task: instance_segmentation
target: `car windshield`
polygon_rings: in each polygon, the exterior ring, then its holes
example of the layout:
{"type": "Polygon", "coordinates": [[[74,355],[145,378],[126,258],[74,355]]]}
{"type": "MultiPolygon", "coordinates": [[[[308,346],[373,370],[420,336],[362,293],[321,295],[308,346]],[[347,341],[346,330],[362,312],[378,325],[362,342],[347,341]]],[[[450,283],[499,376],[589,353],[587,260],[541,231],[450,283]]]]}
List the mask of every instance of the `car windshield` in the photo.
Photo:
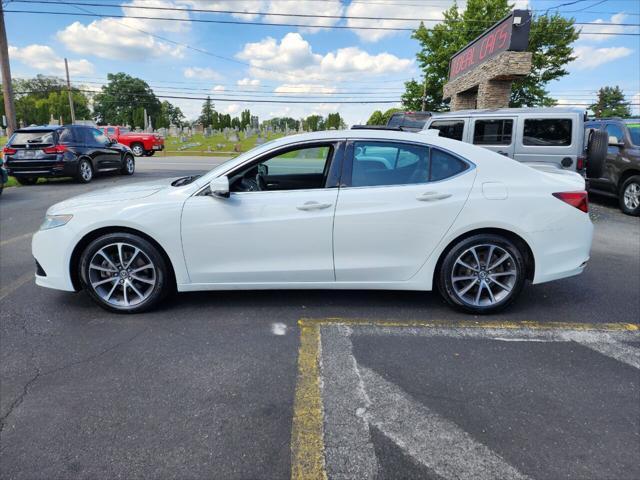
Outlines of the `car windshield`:
{"type": "Polygon", "coordinates": [[[636,122],[638,123],[627,123],[626,125],[629,131],[632,143],[637,146],[640,146],[640,122],[636,122]]]}
{"type": "Polygon", "coordinates": [[[120,134],[128,134],[130,131],[130,129],[126,128],[120,128],[120,134]]]}
{"type": "Polygon", "coordinates": [[[38,130],[36,131],[21,131],[15,132],[8,143],[12,146],[15,147],[25,146],[35,144],[54,144],[54,131],[38,130]]]}

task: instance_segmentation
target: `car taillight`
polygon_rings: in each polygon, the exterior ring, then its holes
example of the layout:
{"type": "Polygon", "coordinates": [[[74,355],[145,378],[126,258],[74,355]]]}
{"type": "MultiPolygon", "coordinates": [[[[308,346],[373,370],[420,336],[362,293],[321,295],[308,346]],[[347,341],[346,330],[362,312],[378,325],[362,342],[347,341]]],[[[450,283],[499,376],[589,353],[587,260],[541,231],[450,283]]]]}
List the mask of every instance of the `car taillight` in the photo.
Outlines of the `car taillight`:
{"type": "Polygon", "coordinates": [[[581,155],[577,157],[577,171],[582,171],[586,166],[586,157],[582,155],[581,155]]]}
{"type": "Polygon", "coordinates": [[[67,146],[63,145],[57,145],[49,147],[43,148],[43,152],[47,154],[52,154],[63,153],[67,151],[68,150],[67,146]]]}
{"type": "Polygon", "coordinates": [[[2,151],[4,153],[2,154],[7,154],[12,155],[17,153],[17,150],[13,148],[8,147],[4,147],[2,151]]]}
{"type": "Polygon", "coordinates": [[[577,192],[559,192],[553,193],[553,196],[574,207],[588,214],[588,195],[586,191],[579,191],[577,192]]]}

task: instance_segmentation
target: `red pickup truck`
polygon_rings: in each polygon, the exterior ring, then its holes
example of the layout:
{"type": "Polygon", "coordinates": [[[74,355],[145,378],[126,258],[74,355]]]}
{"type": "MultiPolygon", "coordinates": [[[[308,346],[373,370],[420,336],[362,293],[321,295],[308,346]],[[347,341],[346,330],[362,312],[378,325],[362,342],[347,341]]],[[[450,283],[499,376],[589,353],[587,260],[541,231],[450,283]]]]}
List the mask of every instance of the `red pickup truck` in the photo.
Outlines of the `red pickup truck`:
{"type": "Polygon", "coordinates": [[[105,126],[98,128],[102,129],[107,137],[114,139],[119,143],[127,146],[131,149],[135,156],[152,156],[156,151],[160,151],[164,149],[164,140],[160,135],[148,133],[139,133],[131,132],[129,128],[118,126],[105,126]]]}

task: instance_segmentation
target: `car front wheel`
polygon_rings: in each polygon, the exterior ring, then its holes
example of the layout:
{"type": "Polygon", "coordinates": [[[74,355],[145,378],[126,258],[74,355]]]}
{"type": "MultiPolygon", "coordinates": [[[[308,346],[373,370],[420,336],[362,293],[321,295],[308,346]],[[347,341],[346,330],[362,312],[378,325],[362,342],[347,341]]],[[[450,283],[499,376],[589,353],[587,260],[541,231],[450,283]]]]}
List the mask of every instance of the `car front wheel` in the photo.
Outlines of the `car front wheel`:
{"type": "Polygon", "coordinates": [[[79,271],[82,287],[97,304],[110,311],[121,313],[138,313],[154,307],[169,291],[169,268],[164,258],[155,246],[143,238],[129,233],[116,233],[104,235],[92,241],[82,253],[79,264],[79,271]]]}
{"type": "Polygon", "coordinates": [[[489,234],[478,234],[459,241],[449,250],[441,264],[437,282],[440,293],[448,303],[465,312],[477,314],[493,313],[506,307],[516,299],[524,284],[526,267],[523,255],[518,247],[510,240],[499,235],[489,234]]]}
{"type": "Polygon", "coordinates": [[[634,175],[627,179],[623,184],[620,190],[619,199],[620,207],[623,212],[629,215],[640,216],[640,176],[634,175]]]}

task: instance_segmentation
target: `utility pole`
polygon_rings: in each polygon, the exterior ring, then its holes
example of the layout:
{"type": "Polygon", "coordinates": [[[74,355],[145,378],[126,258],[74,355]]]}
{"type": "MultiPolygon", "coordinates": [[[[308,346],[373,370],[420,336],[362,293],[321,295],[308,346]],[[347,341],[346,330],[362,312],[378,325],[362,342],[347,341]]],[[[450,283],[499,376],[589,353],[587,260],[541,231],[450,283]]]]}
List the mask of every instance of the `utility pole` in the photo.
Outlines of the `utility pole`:
{"type": "Polygon", "coordinates": [[[66,73],[66,77],[68,90],[68,95],[70,110],[71,120],[71,124],[75,124],[75,116],[74,107],[71,88],[67,57],[64,60],[66,73]]]}
{"type": "Polygon", "coordinates": [[[0,1],[0,58],[5,112],[7,123],[7,134],[10,136],[17,127],[12,86],[12,81],[9,62],[8,45],[4,20],[4,15],[2,3],[0,1]]]}

